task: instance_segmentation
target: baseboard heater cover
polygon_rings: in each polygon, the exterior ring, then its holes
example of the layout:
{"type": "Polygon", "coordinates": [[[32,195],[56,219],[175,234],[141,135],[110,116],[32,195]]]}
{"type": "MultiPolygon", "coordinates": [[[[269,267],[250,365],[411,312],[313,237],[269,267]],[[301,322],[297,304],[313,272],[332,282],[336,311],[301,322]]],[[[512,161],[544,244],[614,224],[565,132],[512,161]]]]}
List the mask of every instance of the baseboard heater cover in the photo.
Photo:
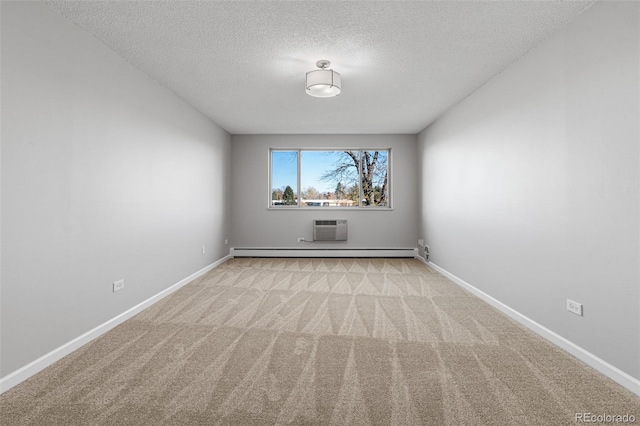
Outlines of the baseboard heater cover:
{"type": "Polygon", "coordinates": [[[304,248],[232,248],[229,254],[233,257],[399,257],[412,258],[417,256],[418,252],[417,248],[304,248]]]}

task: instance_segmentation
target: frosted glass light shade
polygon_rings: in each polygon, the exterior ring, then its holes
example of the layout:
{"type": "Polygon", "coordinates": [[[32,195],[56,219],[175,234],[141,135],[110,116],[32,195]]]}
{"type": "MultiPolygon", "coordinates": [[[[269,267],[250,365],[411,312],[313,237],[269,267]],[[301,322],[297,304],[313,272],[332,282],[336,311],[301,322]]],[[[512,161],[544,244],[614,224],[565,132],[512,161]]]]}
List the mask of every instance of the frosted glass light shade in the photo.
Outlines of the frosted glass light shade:
{"type": "Polygon", "coordinates": [[[308,95],[322,98],[327,97],[331,97],[339,95],[341,91],[341,75],[333,70],[321,69],[319,70],[311,71],[306,74],[306,91],[308,95]]]}

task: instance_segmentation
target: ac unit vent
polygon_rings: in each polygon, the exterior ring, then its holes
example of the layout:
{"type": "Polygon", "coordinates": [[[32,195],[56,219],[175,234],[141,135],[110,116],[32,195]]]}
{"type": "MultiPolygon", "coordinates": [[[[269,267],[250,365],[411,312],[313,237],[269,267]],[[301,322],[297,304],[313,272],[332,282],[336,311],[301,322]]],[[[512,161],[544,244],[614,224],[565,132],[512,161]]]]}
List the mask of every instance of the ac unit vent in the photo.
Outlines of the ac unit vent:
{"type": "Polygon", "coordinates": [[[313,231],[313,241],[347,241],[347,220],[314,220],[313,231]]]}
{"type": "Polygon", "coordinates": [[[337,224],[337,220],[316,220],[315,223],[316,226],[320,225],[321,226],[327,226],[331,225],[332,226],[336,226],[337,224]]]}

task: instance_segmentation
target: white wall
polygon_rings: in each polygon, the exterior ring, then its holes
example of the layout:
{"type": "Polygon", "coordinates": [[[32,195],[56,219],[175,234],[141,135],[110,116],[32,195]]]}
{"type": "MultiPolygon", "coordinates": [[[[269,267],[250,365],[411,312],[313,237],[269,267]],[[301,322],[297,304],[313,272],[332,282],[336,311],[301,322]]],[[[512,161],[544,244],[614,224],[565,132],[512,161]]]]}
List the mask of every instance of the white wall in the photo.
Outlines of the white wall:
{"type": "Polygon", "coordinates": [[[630,375],[640,379],[640,251],[639,52],[639,4],[635,2],[599,2],[418,135],[421,189],[420,232],[430,244],[434,263],[630,375]],[[583,318],[566,311],[567,297],[584,304],[583,318]]]}
{"type": "Polygon", "coordinates": [[[229,221],[228,190],[231,136],[41,2],[2,2],[2,104],[2,174],[1,373],[2,377],[75,338],[228,254],[224,242],[229,221]],[[125,278],[125,289],[113,294],[112,281],[125,278]],[[206,255],[201,254],[201,245],[206,245],[206,255]]]}
{"type": "Polygon", "coordinates": [[[232,151],[232,222],[231,243],[232,247],[319,248],[399,248],[415,247],[417,227],[416,144],[415,135],[253,135],[249,136],[233,136],[232,151]],[[356,209],[343,210],[305,209],[267,209],[267,201],[269,196],[268,179],[269,148],[392,148],[391,180],[393,210],[378,210],[356,209]],[[312,240],[312,219],[348,219],[349,233],[348,242],[306,244],[297,242],[297,236],[312,240]]]}

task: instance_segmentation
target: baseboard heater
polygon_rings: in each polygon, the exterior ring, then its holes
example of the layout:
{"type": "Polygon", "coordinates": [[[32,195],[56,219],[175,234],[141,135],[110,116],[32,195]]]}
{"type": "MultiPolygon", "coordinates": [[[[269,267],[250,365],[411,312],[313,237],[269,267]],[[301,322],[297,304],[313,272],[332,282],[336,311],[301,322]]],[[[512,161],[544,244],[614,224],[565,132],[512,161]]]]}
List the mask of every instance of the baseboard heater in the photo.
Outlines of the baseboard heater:
{"type": "Polygon", "coordinates": [[[418,256],[418,248],[232,248],[229,253],[233,257],[333,257],[365,257],[390,257],[413,258],[418,256]]]}

